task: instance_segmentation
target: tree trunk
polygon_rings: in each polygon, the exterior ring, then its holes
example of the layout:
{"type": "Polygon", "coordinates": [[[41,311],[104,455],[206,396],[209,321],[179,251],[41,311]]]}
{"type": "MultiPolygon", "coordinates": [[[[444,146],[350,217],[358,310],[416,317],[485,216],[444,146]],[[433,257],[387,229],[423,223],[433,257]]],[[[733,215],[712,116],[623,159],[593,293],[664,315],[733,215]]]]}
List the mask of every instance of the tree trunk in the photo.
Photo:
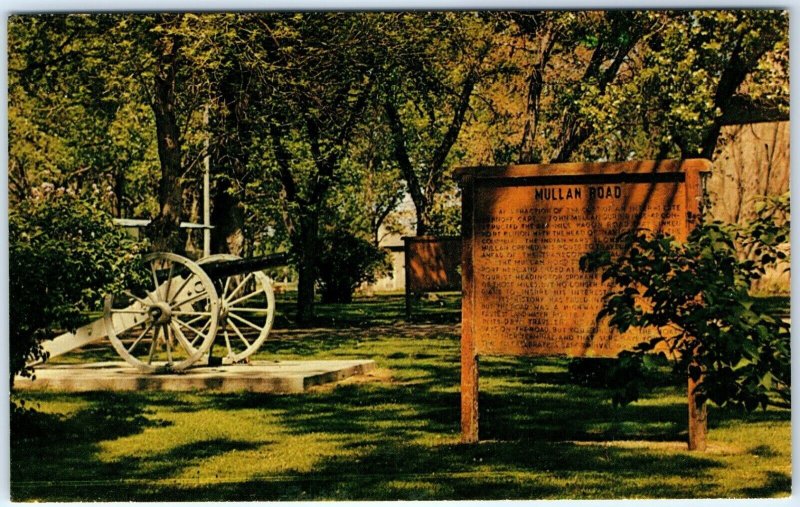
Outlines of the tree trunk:
{"type": "Polygon", "coordinates": [[[544,28],[541,33],[536,29],[540,23],[526,24],[522,22],[531,18],[518,17],[518,23],[524,30],[532,35],[538,35],[539,46],[535,61],[528,79],[528,92],[526,110],[526,119],[520,146],[519,163],[540,163],[542,158],[535,145],[537,135],[540,113],[541,97],[544,87],[544,74],[556,41],[555,31],[552,26],[552,21],[543,20],[544,28]]]}
{"type": "MultiPolygon", "coordinates": [[[[608,11],[605,16],[611,27],[609,38],[601,37],[582,76],[582,82],[587,83],[596,80],[600,97],[605,95],[608,86],[615,80],[620,69],[631,51],[643,35],[645,29],[636,18],[636,14],[632,12],[616,11],[608,11]],[[618,43],[615,39],[623,28],[628,34],[627,42],[618,43]],[[602,66],[608,59],[612,60],[606,67],[602,66]]],[[[562,118],[563,125],[560,142],[550,159],[550,163],[568,162],[573,154],[595,132],[595,127],[580,116],[574,103],[565,113],[562,118]]]]}
{"type": "Polygon", "coordinates": [[[314,316],[314,307],[315,285],[317,276],[317,256],[319,237],[319,213],[316,207],[305,216],[301,218],[299,237],[295,248],[298,259],[297,267],[299,275],[296,314],[298,324],[309,324],[314,316]]]}
{"type": "Polygon", "coordinates": [[[155,51],[158,62],[154,78],[154,96],[151,104],[155,117],[158,152],[161,165],[161,176],[158,193],[160,212],[147,228],[146,234],[151,238],[153,251],[183,252],[184,242],[181,238],[180,222],[181,218],[182,194],[181,174],[182,168],[181,139],[175,111],[176,102],[175,89],[179,41],[174,37],[164,37],[157,39],[155,51]]]}
{"type": "Polygon", "coordinates": [[[213,201],[214,205],[211,217],[211,222],[214,226],[211,236],[211,248],[213,253],[228,253],[240,256],[245,255],[246,243],[244,232],[244,211],[241,201],[238,196],[229,192],[230,184],[227,180],[220,180],[217,185],[213,201]]]}
{"type": "Polygon", "coordinates": [[[722,119],[729,106],[731,99],[736,91],[757,63],[763,53],[759,53],[758,57],[746,62],[741,55],[743,35],[741,34],[733,51],[731,58],[720,77],[714,99],[714,104],[721,114],[717,116],[703,137],[700,148],[700,156],[709,160],[713,158],[722,125],[722,119]]]}
{"type": "Polygon", "coordinates": [[[415,231],[417,236],[424,236],[428,234],[430,229],[430,207],[426,200],[422,200],[420,201],[414,200],[415,214],[417,219],[415,231]]]}
{"type": "Polygon", "coordinates": [[[231,191],[233,180],[238,188],[245,188],[251,179],[247,169],[253,137],[253,126],[251,117],[252,91],[248,89],[247,84],[252,78],[251,74],[241,68],[241,63],[234,59],[233,69],[220,84],[220,92],[227,114],[221,115],[217,118],[220,130],[213,153],[213,165],[215,172],[224,176],[217,182],[213,198],[213,208],[211,217],[212,229],[211,248],[213,253],[229,253],[241,256],[245,254],[248,247],[244,231],[245,223],[245,213],[240,194],[231,191]]]}

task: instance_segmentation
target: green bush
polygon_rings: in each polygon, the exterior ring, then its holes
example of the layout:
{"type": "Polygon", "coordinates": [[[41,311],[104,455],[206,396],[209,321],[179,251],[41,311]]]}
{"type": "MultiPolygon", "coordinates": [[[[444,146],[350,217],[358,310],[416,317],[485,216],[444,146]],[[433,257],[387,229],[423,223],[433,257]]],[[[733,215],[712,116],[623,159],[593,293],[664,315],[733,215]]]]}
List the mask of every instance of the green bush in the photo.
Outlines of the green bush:
{"type": "Polygon", "coordinates": [[[790,196],[788,192],[783,194],[766,196],[754,203],[755,218],[744,226],[739,228],[735,231],[744,257],[754,259],[759,275],[764,275],[766,268],[779,262],[788,260],[788,247],[790,232],[790,196]]]}
{"type": "Polygon", "coordinates": [[[132,283],[134,262],[144,251],[145,245],[130,238],[119,228],[113,224],[111,216],[91,202],[44,186],[44,191],[18,205],[9,213],[9,270],[10,366],[11,384],[16,374],[31,377],[34,371],[25,363],[44,357],[40,342],[51,337],[56,330],[65,329],[73,330],[87,321],[87,312],[102,310],[103,295],[109,290],[118,290],[132,283]]]}
{"type": "Polygon", "coordinates": [[[320,287],[322,302],[327,303],[349,303],[356,288],[364,282],[372,283],[376,280],[376,276],[388,269],[388,263],[385,252],[376,247],[372,243],[347,232],[334,232],[325,235],[322,241],[323,246],[318,261],[318,276],[317,280],[320,287]]]}
{"type": "MultiPolygon", "coordinates": [[[[701,400],[709,399],[721,406],[730,404],[750,410],[771,405],[788,406],[790,394],[790,342],[789,325],[776,316],[760,311],[749,291],[752,282],[763,274],[765,265],[781,256],[765,254],[756,260],[742,259],[735,245],[742,232],[715,221],[697,227],[683,244],[665,235],[637,231],[625,233],[620,237],[624,253],[615,257],[606,251],[593,253],[581,259],[581,268],[590,270],[601,269],[603,280],[610,280],[611,285],[599,317],[609,316],[611,325],[623,332],[632,327],[652,329],[653,337],[626,353],[627,361],[639,361],[646,367],[657,359],[651,352],[657,347],[670,353],[676,367],[696,380],[703,377],[697,393],[701,400]]],[[[620,401],[632,401],[637,395],[633,392],[620,401]]]]}

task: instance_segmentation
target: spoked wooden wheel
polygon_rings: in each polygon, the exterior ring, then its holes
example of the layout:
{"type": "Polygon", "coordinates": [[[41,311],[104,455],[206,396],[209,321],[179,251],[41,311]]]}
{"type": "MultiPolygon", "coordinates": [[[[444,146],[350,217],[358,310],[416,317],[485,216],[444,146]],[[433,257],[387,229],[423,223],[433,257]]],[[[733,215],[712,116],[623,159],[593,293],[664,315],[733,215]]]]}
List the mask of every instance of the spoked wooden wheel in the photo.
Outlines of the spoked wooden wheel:
{"type": "Polygon", "coordinates": [[[152,279],[147,289],[138,294],[125,290],[120,296],[108,296],[105,303],[104,320],[109,339],[116,350],[128,363],[144,371],[175,371],[185,369],[200,359],[211,347],[217,331],[219,315],[219,302],[216,290],[211,280],[197,264],[181,256],[169,253],[154,253],[143,258],[152,279]]]}
{"type": "MultiPolygon", "coordinates": [[[[220,319],[218,332],[221,336],[217,341],[222,341],[227,349],[222,363],[229,364],[243,361],[256,352],[266,339],[273,323],[275,312],[275,303],[271,280],[261,270],[245,274],[230,276],[219,281],[218,291],[220,295],[220,319]]],[[[239,260],[238,256],[230,254],[216,254],[199,260],[198,264],[202,265],[210,263],[239,260]]]]}

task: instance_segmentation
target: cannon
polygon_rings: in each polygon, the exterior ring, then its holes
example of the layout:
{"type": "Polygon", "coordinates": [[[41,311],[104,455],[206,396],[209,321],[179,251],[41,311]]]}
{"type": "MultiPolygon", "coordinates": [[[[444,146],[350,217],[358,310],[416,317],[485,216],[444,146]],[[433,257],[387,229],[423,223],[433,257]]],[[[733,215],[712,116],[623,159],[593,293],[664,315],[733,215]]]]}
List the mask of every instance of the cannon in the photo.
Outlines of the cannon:
{"type": "Polygon", "coordinates": [[[271,280],[261,270],[286,264],[286,254],[280,254],[244,259],[228,254],[212,255],[196,261],[171,253],[154,253],[144,257],[143,275],[148,279],[144,287],[129,288],[105,297],[103,317],[71,333],[66,333],[42,344],[49,357],[54,357],[107,337],[116,351],[126,362],[144,372],[178,372],[194,365],[214,365],[244,362],[259,349],[269,334],[275,316],[275,302],[271,280]],[[212,353],[216,343],[224,347],[220,358],[212,353]]]}

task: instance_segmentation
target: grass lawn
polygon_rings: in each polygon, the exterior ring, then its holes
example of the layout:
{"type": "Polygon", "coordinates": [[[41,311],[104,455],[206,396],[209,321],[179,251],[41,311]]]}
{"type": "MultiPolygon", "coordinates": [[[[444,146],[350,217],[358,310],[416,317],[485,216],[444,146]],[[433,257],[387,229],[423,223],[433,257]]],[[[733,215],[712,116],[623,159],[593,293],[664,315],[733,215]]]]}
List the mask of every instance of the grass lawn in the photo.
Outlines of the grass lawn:
{"type": "MultiPolygon", "coordinates": [[[[672,384],[667,375],[643,400],[623,408],[612,408],[607,391],[577,385],[569,379],[566,359],[492,357],[481,361],[480,445],[459,444],[459,333],[455,297],[420,303],[412,323],[404,323],[402,295],[358,300],[353,305],[321,306],[319,327],[303,331],[291,325],[289,302],[280,302],[276,330],[255,359],[373,358],[380,368],[373,374],[296,395],[181,393],[25,393],[17,396],[44,413],[11,439],[11,493],[15,501],[141,500],[145,501],[240,500],[549,499],[732,497],[773,497],[790,495],[791,444],[790,411],[770,410],[746,414],[710,407],[708,453],[686,452],[686,418],[685,385],[672,384]]],[[[110,345],[69,356],[64,360],[116,359],[110,345]]]]}

